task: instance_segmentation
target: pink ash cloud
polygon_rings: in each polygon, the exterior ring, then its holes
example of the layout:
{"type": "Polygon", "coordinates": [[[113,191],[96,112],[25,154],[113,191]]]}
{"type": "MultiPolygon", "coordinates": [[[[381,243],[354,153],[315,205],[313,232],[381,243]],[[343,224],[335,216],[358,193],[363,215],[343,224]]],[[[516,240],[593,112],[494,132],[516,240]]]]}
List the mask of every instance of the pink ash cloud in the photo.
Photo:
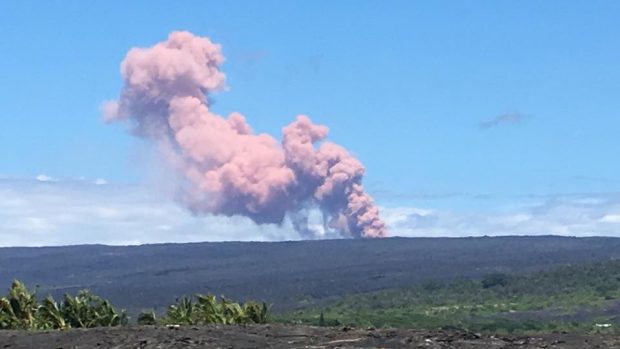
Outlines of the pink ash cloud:
{"type": "Polygon", "coordinates": [[[283,135],[281,144],[270,135],[253,133],[244,116],[234,111],[225,118],[209,110],[207,95],[225,87],[225,75],[218,69],[224,60],[220,46],[203,37],[199,37],[187,32],[172,32],[167,40],[148,48],[133,48],[127,54],[121,65],[121,73],[124,84],[119,100],[106,102],[101,106],[105,122],[125,121],[131,124],[133,135],[151,140],[156,144],[163,158],[183,179],[178,183],[179,201],[195,214],[244,215],[259,224],[270,223],[281,224],[288,216],[301,235],[310,239],[320,234],[308,225],[308,208],[318,208],[323,213],[323,231],[333,231],[345,237],[386,237],[387,231],[378,209],[361,184],[365,167],[343,147],[325,140],[329,131],[326,126],[313,124],[307,116],[299,115],[294,122],[282,128],[283,135]]]}

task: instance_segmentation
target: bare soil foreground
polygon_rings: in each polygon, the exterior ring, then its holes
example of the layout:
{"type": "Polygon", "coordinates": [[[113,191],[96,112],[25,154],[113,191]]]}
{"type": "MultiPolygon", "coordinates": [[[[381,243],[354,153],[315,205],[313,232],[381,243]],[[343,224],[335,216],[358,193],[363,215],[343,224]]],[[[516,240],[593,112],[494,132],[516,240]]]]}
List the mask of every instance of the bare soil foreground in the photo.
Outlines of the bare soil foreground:
{"type": "Polygon", "coordinates": [[[599,348],[620,348],[620,337],[609,334],[592,335],[566,334],[561,333],[536,336],[495,336],[455,331],[430,331],[387,329],[353,329],[345,327],[334,328],[282,325],[182,327],[172,328],[157,326],[151,326],[60,331],[48,332],[0,331],[0,348],[20,349],[51,348],[55,349],[86,348],[285,348],[529,348],[565,348],[576,349],[599,348]]]}

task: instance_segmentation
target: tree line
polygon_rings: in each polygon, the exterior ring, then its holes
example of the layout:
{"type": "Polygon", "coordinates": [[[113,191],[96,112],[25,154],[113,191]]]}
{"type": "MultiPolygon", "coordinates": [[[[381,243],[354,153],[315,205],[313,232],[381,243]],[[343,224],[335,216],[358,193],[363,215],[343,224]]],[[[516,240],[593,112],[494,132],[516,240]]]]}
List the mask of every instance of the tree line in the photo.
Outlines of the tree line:
{"type": "MultiPolygon", "coordinates": [[[[32,290],[28,289],[21,281],[15,280],[11,285],[6,295],[0,298],[0,329],[39,330],[104,327],[123,326],[129,324],[129,318],[125,310],[118,310],[108,301],[86,290],[79,291],[75,296],[65,294],[62,301],[58,303],[53,297],[48,296],[39,301],[36,288],[32,290]]],[[[223,297],[218,298],[212,295],[197,294],[191,297],[183,297],[168,307],[166,313],[160,318],[152,311],[142,312],[137,318],[137,323],[143,325],[189,325],[266,323],[269,308],[266,303],[250,301],[243,303],[238,303],[223,297]]]]}

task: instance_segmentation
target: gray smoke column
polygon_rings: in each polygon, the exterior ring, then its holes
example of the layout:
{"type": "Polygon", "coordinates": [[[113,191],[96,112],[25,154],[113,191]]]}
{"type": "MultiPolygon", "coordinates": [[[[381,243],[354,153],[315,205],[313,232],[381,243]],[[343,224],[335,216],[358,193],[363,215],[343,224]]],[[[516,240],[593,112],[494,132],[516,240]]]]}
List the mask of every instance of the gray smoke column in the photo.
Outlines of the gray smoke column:
{"type": "Polygon", "coordinates": [[[224,59],[219,45],[212,43],[208,38],[195,36],[188,32],[172,32],[168,39],[149,48],[132,48],[121,63],[121,73],[124,84],[119,100],[105,102],[102,107],[103,116],[106,121],[125,121],[130,123],[133,135],[152,140],[157,146],[163,157],[184,179],[178,186],[180,202],[196,214],[244,215],[259,224],[268,223],[281,224],[287,215],[303,237],[313,238],[317,233],[308,227],[308,208],[319,208],[323,214],[325,231],[335,231],[346,237],[385,237],[387,232],[377,208],[362,186],[364,166],[341,146],[325,141],[328,131],[328,127],[313,124],[308,117],[301,115],[292,123],[284,127],[282,145],[268,134],[254,134],[242,115],[236,112],[224,117],[210,112],[207,94],[224,88],[225,75],[218,69],[224,59]]]}

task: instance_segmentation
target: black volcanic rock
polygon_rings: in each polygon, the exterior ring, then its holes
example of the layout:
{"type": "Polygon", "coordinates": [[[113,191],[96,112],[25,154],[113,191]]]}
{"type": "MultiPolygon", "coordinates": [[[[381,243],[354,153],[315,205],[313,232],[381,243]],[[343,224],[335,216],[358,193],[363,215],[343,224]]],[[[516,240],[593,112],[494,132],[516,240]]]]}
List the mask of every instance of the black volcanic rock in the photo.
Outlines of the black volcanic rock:
{"type": "Polygon", "coordinates": [[[197,293],[222,294],[235,299],[261,299],[274,304],[274,311],[295,308],[305,298],[327,298],[344,294],[415,285],[426,280],[449,280],[478,277],[494,272],[512,273],[528,272],[564,264],[606,260],[620,257],[620,238],[576,238],[540,236],[534,237],[426,238],[395,238],[372,240],[334,240],[262,243],[254,242],[234,242],[148,245],[123,247],[94,245],[32,248],[0,248],[0,287],[7,287],[14,278],[24,280],[29,286],[40,285],[39,293],[43,295],[49,293],[57,297],[63,293],[86,288],[112,301],[115,305],[135,311],[147,308],[160,309],[174,301],[175,297],[197,293]]]}

